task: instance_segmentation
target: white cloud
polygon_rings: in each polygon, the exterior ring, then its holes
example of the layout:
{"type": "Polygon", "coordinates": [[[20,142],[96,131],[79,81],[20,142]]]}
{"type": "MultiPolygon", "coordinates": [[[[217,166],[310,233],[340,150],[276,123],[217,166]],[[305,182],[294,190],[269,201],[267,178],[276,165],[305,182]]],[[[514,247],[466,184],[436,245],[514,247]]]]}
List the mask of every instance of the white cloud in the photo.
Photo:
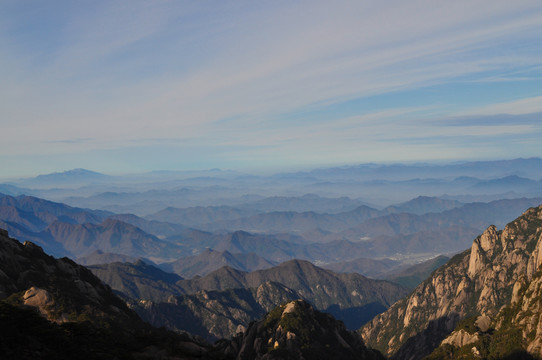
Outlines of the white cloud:
{"type": "MultiPolygon", "coordinates": [[[[390,103],[388,107],[362,116],[332,117],[321,123],[296,119],[293,113],[310,109],[316,110],[351,99],[419,88],[477,75],[476,81],[498,79],[503,69],[539,66],[542,52],[536,45],[536,36],[542,32],[542,8],[538,1],[502,1],[406,2],[317,2],[311,1],[260,3],[248,2],[209,4],[202,2],[94,2],[84,8],[56,9],[59,22],[43,27],[44,34],[24,39],[51,42],[51,49],[18,43],[20,24],[32,20],[25,12],[0,16],[2,21],[9,18],[0,29],[0,72],[6,85],[0,89],[1,102],[0,120],[5,141],[0,145],[2,154],[57,153],[129,146],[139,139],[164,138],[190,139],[205,144],[220,143],[226,146],[254,146],[261,144],[283,146],[290,151],[298,140],[308,147],[313,143],[341,144],[357,136],[374,145],[386,134],[400,138],[410,132],[422,132],[434,137],[440,131],[410,122],[415,106],[410,109],[390,103]],[[517,43],[525,44],[523,48],[507,49],[517,43]],[[68,141],[89,137],[92,141],[68,141]]],[[[542,98],[535,96],[529,99],[514,99],[506,103],[472,106],[468,110],[441,108],[445,115],[508,113],[521,114],[542,110],[542,98]]],[[[439,104],[427,104],[421,108],[439,110],[439,104]]]]}
{"type": "Polygon", "coordinates": [[[542,96],[531,97],[512,101],[493,104],[477,108],[471,109],[457,115],[488,115],[505,114],[518,115],[542,112],[542,96]]]}

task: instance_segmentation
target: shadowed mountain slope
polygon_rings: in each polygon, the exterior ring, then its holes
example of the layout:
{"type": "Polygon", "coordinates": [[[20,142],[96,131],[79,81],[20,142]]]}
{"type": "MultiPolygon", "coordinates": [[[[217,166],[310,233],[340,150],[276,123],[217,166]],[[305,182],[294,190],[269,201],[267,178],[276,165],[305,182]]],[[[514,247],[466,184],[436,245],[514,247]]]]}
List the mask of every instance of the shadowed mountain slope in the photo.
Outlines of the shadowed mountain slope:
{"type": "Polygon", "coordinates": [[[316,310],[308,303],[302,300],[297,300],[281,306],[268,313],[262,320],[252,323],[244,333],[240,334],[230,341],[224,341],[218,345],[227,353],[237,354],[237,359],[243,360],[256,359],[311,359],[316,360],[383,359],[382,355],[375,351],[366,348],[357,334],[347,331],[342,323],[337,321],[331,316],[316,310]]]}
{"type": "Polygon", "coordinates": [[[385,306],[389,306],[406,292],[403,288],[385,281],[369,279],[359,274],[338,274],[318,267],[307,261],[297,260],[291,260],[269,269],[260,270],[248,273],[225,267],[209,274],[204,277],[180,281],[176,283],[188,293],[195,293],[201,290],[222,290],[241,287],[248,288],[256,287],[268,281],[280,283],[293,290],[319,308],[324,309],[334,304],[342,308],[365,305],[370,302],[379,302],[385,306]]]}
{"type": "Polygon", "coordinates": [[[408,292],[405,288],[386,281],[368,279],[358,274],[336,274],[328,270],[322,269],[306,261],[292,260],[275,267],[248,273],[228,267],[223,267],[205,276],[173,282],[171,278],[165,279],[166,273],[144,263],[119,263],[91,266],[91,270],[114,289],[135,304],[140,315],[157,326],[170,326],[174,329],[193,331],[210,339],[234,335],[238,330],[276,306],[282,301],[300,298],[307,300],[319,308],[346,322],[347,327],[355,329],[371,319],[374,315],[383,311],[408,292]],[[183,314],[191,319],[191,323],[200,325],[181,324],[171,318],[172,314],[183,314]]]}
{"type": "Polygon", "coordinates": [[[110,286],[124,297],[128,299],[151,299],[155,301],[167,301],[170,296],[175,295],[182,294],[183,290],[175,284],[183,278],[175,274],[165,272],[154,266],[148,264],[140,260],[133,263],[122,263],[118,262],[106,264],[88,266],[88,269],[92,271],[95,275],[110,286]]]}
{"type": "Polygon", "coordinates": [[[261,269],[269,268],[278,264],[253,253],[239,253],[233,254],[228,251],[219,251],[211,249],[206,249],[200,254],[181,258],[173,262],[160,264],[159,267],[165,271],[171,272],[179,275],[185,278],[191,278],[197,275],[203,276],[224,266],[228,266],[240,270],[248,272],[261,269]]]}
{"type": "Polygon", "coordinates": [[[186,229],[184,226],[176,224],[166,222],[158,221],[150,221],[132,214],[121,214],[110,216],[107,218],[119,220],[137,227],[146,232],[161,238],[178,234],[182,232],[186,229]]]}
{"type": "MultiPolygon", "coordinates": [[[[100,250],[96,250],[96,251],[84,256],[76,258],[75,261],[79,264],[86,266],[90,265],[107,264],[117,262],[125,263],[126,262],[135,262],[141,259],[125,255],[113,253],[107,253],[100,250]]],[[[150,263],[150,260],[143,260],[145,261],[150,263]]]]}
{"type": "Polygon", "coordinates": [[[115,219],[107,219],[99,224],[70,224],[59,222],[53,223],[43,232],[63,245],[66,250],[75,257],[82,256],[97,250],[116,253],[125,254],[134,257],[146,257],[171,258],[182,256],[182,249],[175,245],[148,234],[134,226],[115,219]]]}
{"type": "Polygon", "coordinates": [[[0,353],[3,359],[33,359],[37,358],[66,359],[82,358],[87,359],[160,359],[166,357],[221,359],[226,358],[220,353],[213,352],[210,346],[189,336],[156,329],[143,322],[132,310],[105,285],[87,269],[66,258],[56,259],[44,253],[41,248],[30,242],[21,243],[8,237],[6,230],[0,230],[0,353]]]}
{"type": "Polygon", "coordinates": [[[421,215],[428,213],[438,213],[460,207],[465,204],[459,201],[453,200],[441,199],[437,197],[420,196],[403,203],[387,207],[383,210],[389,213],[399,213],[403,212],[421,215]]]}
{"type": "Polygon", "coordinates": [[[201,336],[212,342],[222,338],[229,338],[234,335],[245,330],[249,323],[261,318],[278,305],[301,297],[296,292],[278,283],[267,282],[255,288],[239,288],[220,291],[210,291],[202,290],[194,294],[170,297],[167,302],[145,301],[135,302],[133,308],[142,318],[155,326],[175,330],[187,331],[193,334],[201,336]]]}

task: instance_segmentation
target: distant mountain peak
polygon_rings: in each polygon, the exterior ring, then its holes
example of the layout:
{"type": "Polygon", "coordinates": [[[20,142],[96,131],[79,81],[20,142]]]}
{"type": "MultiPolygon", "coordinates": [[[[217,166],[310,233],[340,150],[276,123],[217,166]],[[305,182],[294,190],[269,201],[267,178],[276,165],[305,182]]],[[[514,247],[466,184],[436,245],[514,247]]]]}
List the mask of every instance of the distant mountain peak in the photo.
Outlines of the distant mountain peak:
{"type": "Polygon", "coordinates": [[[55,172],[47,174],[43,174],[32,178],[22,179],[21,184],[39,188],[42,186],[53,187],[62,186],[80,186],[84,184],[88,184],[94,182],[107,180],[111,176],[81,168],[74,169],[61,172],[55,172]]]}
{"type": "Polygon", "coordinates": [[[97,172],[82,168],[77,168],[69,170],[68,170],[61,172],[54,172],[49,174],[37,175],[36,179],[40,178],[53,177],[81,177],[85,176],[102,177],[108,176],[104,174],[97,172]]]}

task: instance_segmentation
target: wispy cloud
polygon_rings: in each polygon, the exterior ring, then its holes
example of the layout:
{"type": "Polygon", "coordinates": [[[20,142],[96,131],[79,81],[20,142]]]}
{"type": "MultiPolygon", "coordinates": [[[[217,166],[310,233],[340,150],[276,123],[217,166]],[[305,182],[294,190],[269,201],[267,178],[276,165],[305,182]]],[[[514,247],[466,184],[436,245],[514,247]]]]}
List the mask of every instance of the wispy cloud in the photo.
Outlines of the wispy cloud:
{"type": "MultiPolygon", "coordinates": [[[[6,156],[39,153],[84,152],[117,149],[139,143],[150,147],[160,144],[182,149],[197,145],[220,146],[222,154],[231,148],[231,156],[245,159],[239,148],[264,146],[262,156],[285,159],[295,152],[299,162],[306,161],[324,144],[335,147],[335,161],[350,161],[353,156],[373,156],[380,149],[385,156],[393,156],[385,139],[410,138],[412,133],[440,136],[442,118],[457,127],[456,137],[467,127],[491,125],[500,135],[510,125],[536,126],[537,113],[542,111],[542,76],[541,59],[542,7],[538,1],[458,1],[429,4],[421,1],[391,3],[299,1],[215,3],[211,6],[203,2],[133,1],[128,3],[100,1],[76,5],[53,1],[41,4],[11,1],[0,4],[0,75],[2,79],[0,117],[4,138],[0,150],[6,156]],[[526,115],[514,120],[497,114],[526,115]],[[523,83],[512,93],[509,83],[523,83]],[[477,86],[472,96],[457,96],[470,91],[477,86]],[[378,104],[370,102],[373,97],[379,97],[378,104]]],[[[424,152],[407,148],[405,156],[416,157],[424,152]]]]}
{"type": "Polygon", "coordinates": [[[537,96],[511,101],[498,103],[472,109],[469,109],[468,113],[474,115],[502,114],[525,115],[525,116],[514,117],[518,119],[536,117],[540,118],[540,112],[542,112],[542,96],[537,96]]]}
{"type": "Polygon", "coordinates": [[[475,115],[458,117],[454,117],[446,119],[440,119],[437,121],[431,121],[432,124],[436,124],[448,127],[499,127],[506,126],[517,127],[518,129],[527,127],[530,129],[539,127],[542,132],[542,112],[535,113],[532,113],[516,115],[507,114],[487,115],[475,115]]]}
{"type": "Polygon", "coordinates": [[[88,138],[78,138],[76,139],[65,139],[53,140],[49,140],[48,143],[69,144],[78,144],[90,142],[96,139],[88,138]]]}

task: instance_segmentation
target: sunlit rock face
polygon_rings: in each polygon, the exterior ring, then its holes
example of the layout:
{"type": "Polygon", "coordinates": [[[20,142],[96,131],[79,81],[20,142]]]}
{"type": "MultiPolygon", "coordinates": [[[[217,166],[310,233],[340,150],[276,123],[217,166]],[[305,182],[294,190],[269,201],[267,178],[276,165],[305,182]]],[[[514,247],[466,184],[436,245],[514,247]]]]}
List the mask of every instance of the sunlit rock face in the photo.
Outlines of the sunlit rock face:
{"type": "Polygon", "coordinates": [[[223,344],[225,353],[235,354],[238,359],[334,359],[384,359],[380,353],[366,348],[358,334],[346,330],[343,323],[336,320],[330,315],[315,310],[310,304],[303,300],[295,300],[274,309],[261,320],[250,325],[244,333],[240,334],[229,342],[223,344]]]}
{"type": "MultiPolygon", "coordinates": [[[[479,342],[481,335],[465,332],[457,332],[449,337],[461,319],[472,316],[484,315],[483,331],[478,328],[481,334],[485,334],[490,326],[494,330],[513,328],[521,329],[523,348],[534,355],[541,355],[540,337],[542,336],[538,319],[542,315],[540,301],[540,275],[539,268],[542,261],[542,205],[528,210],[521,216],[499,231],[493,226],[488,227],[482,234],[473,241],[471,248],[454,257],[414,290],[407,298],[401,300],[361,329],[361,333],[368,344],[379,349],[389,356],[400,359],[415,359],[424,357],[441,345],[443,340],[450,339],[445,344],[459,348],[479,342]]],[[[475,350],[483,354],[484,349],[478,346],[475,350]]]]}

